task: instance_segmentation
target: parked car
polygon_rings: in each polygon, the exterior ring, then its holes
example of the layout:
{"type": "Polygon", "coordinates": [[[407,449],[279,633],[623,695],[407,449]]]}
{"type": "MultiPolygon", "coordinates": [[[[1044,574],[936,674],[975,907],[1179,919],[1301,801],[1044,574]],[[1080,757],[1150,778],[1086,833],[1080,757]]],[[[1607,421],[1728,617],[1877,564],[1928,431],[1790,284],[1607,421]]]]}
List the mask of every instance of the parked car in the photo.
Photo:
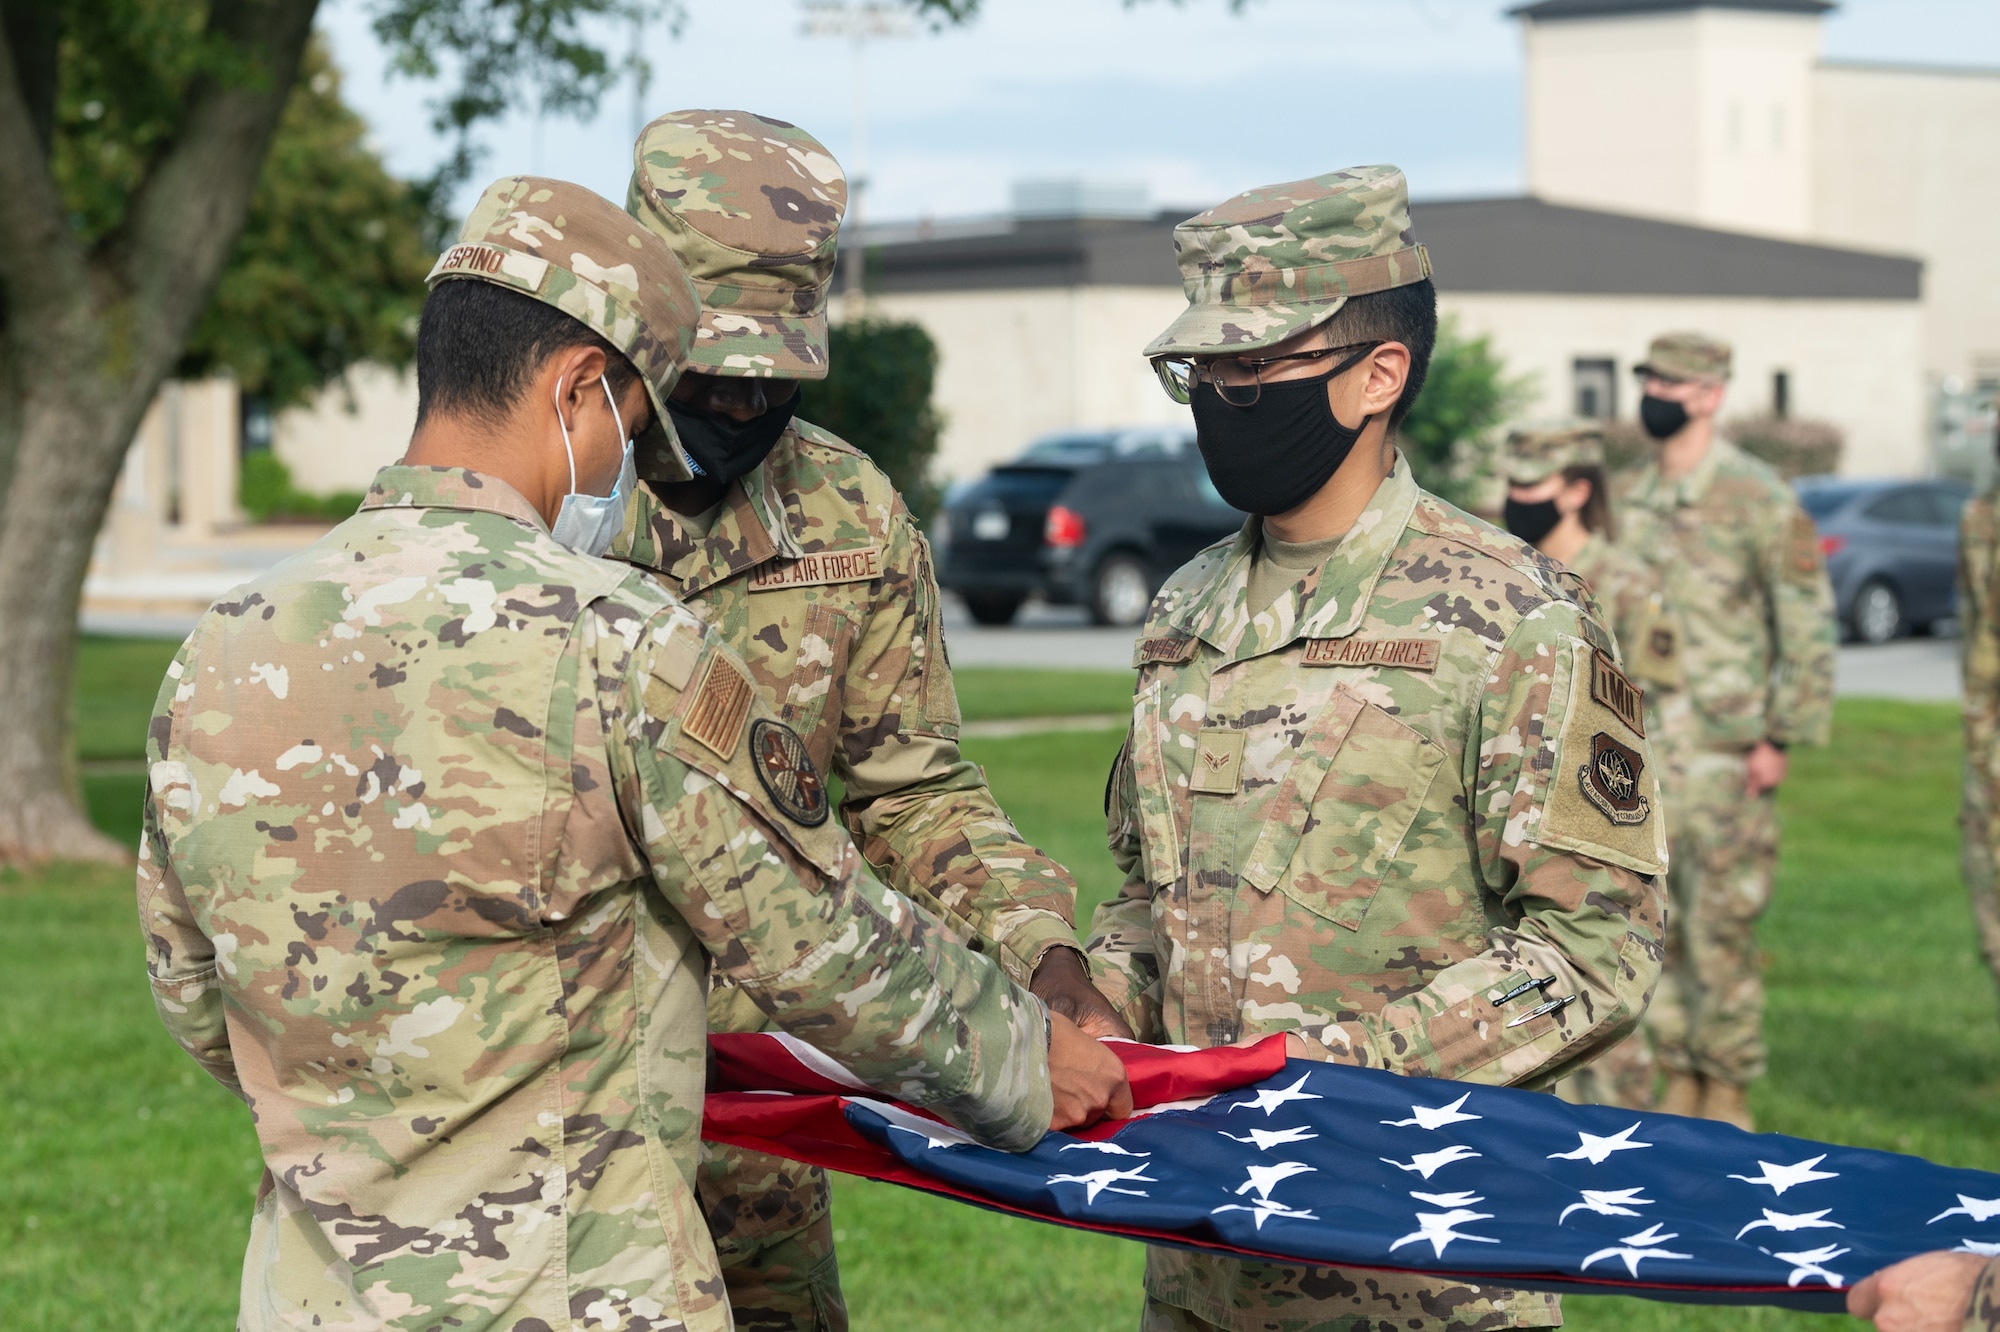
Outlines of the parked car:
{"type": "Polygon", "coordinates": [[[1964,484],[1950,480],[1899,481],[1804,478],[1795,484],[1802,503],[1818,527],[1820,544],[1834,589],[1836,607],[1845,635],[1863,642],[1880,643],[1957,615],[1955,579],[1960,511],[1971,493],[1964,484]]]}
{"type": "Polygon", "coordinates": [[[1037,593],[1052,604],[1083,604],[1097,623],[1132,627],[1142,622],[1152,597],[1167,575],[1201,549],[1240,528],[1245,516],[1224,503],[1207,477],[1189,427],[1154,427],[1071,433],[1039,439],[1015,461],[994,468],[983,478],[950,494],[933,528],[941,586],[960,594],[977,623],[1008,624],[1028,597],[1037,593]]]}

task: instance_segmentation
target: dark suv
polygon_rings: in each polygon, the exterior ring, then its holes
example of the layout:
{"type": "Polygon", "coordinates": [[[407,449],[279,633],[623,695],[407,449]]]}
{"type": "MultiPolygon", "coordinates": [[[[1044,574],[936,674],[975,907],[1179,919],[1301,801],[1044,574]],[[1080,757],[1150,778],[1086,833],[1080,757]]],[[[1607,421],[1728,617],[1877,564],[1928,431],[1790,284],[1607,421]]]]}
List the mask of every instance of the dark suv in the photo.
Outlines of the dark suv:
{"type": "Polygon", "coordinates": [[[960,594],[976,622],[991,625],[1008,624],[1027,597],[1038,592],[1052,604],[1085,604],[1096,623],[1129,626],[1142,623],[1152,596],[1166,576],[1202,548],[1240,528],[1245,515],[1225,505],[1210,483],[1188,427],[1148,427],[1057,435],[1038,441],[1019,458],[950,496],[933,527],[941,586],[960,594]]]}

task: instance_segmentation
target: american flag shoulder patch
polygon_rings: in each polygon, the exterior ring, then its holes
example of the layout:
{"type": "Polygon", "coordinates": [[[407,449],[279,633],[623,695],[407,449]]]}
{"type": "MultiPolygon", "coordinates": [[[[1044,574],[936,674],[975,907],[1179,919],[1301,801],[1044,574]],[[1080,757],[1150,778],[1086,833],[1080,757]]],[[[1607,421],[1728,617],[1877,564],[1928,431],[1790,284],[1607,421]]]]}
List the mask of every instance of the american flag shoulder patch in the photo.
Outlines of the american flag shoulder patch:
{"type": "Polygon", "coordinates": [[[754,697],[754,687],[737,664],[724,652],[712,654],[698,686],[689,697],[682,719],[682,730],[685,735],[713,752],[726,762],[731,759],[740,740],[754,697]]]}

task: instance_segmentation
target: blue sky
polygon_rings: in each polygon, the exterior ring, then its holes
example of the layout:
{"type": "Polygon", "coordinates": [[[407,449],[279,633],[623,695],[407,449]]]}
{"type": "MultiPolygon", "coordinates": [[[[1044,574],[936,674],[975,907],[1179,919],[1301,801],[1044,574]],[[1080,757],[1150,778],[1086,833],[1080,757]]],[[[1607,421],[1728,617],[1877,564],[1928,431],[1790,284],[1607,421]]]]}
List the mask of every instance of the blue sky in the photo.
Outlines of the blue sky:
{"type": "MultiPolygon", "coordinates": [[[[946,218],[1004,211],[1013,181],[1050,176],[1145,182],[1155,204],[1198,208],[1246,187],[1368,161],[1402,164],[1420,199],[1520,190],[1520,35],[1502,0],[1256,0],[1238,17],[1220,0],[988,0],[969,27],[871,43],[866,54],[871,216],[877,219],[946,218]]],[[[691,105],[753,109],[809,127],[852,170],[855,162],[850,48],[843,40],[803,36],[798,0],[689,0],[680,36],[652,30],[643,41],[655,71],[645,115],[691,105]]],[[[1829,58],[2000,66],[2000,4],[1990,0],[1846,0],[1824,29],[1829,58]]],[[[622,199],[635,121],[630,84],[608,95],[592,123],[521,115],[488,129],[481,180],[516,170],[567,177],[622,199]]],[[[384,79],[382,58],[368,29],[366,0],[329,0],[321,21],[347,78],[346,97],[368,117],[391,168],[415,176],[438,161],[442,147],[429,133],[425,85],[384,79]]]]}

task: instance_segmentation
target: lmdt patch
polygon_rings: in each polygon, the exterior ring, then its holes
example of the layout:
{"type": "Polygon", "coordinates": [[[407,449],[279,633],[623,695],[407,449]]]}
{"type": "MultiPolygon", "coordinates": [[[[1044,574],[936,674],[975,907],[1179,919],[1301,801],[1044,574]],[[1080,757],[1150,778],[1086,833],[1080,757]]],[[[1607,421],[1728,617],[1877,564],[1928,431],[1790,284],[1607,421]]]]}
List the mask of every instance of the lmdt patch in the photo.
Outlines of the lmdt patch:
{"type": "Polygon", "coordinates": [[[1597,732],[1593,737],[1590,759],[1578,769],[1578,779],[1585,797],[1616,825],[1636,825],[1644,823],[1651,813],[1650,803],[1641,793],[1641,776],[1646,761],[1639,753],[1604,732],[1597,732]]]}
{"type": "Polygon", "coordinates": [[[779,810],[798,824],[815,828],[826,821],[829,811],[828,790],[799,736],[783,724],[760,717],[750,727],[750,751],[757,777],[779,810]]]}
{"type": "Polygon", "coordinates": [[[698,687],[690,697],[682,722],[682,733],[728,761],[733,755],[754,699],[754,688],[736,665],[720,652],[712,655],[698,687]]]}
{"type": "Polygon", "coordinates": [[[1314,666],[1392,667],[1434,673],[1440,661],[1440,641],[1435,637],[1422,638],[1390,639],[1353,638],[1308,640],[1302,658],[1303,664],[1314,666]]]}
{"type": "Polygon", "coordinates": [[[1622,674],[1605,652],[1594,651],[1591,662],[1591,693],[1593,698],[1643,739],[1646,735],[1643,719],[1643,693],[1622,674]]]}

